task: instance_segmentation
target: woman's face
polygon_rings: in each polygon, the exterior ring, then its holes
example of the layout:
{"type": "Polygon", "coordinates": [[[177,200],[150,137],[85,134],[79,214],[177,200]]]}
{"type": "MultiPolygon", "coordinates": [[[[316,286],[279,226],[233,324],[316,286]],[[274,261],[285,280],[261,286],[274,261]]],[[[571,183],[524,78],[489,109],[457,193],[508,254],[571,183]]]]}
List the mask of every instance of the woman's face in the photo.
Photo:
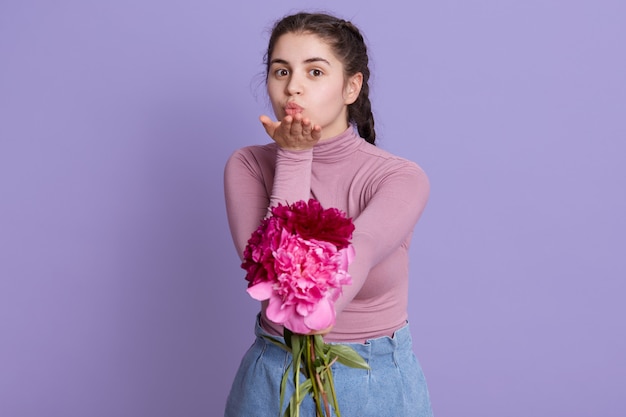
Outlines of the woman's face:
{"type": "Polygon", "coordinates": [[[348,128],[347,106],[355,101],[360,91],[360,73],[350,78],[347,82],[344,78],[344,68],[342,62],[336,58],[329,45],[315,35],[306,33],[302,34],[288,33],[278,37],[271,57],[267,82],[268,92],[276,118],[281,120],[287,115],[299,113],[313,124],[322,126],[322,140],[338,135],[348,128]]]}

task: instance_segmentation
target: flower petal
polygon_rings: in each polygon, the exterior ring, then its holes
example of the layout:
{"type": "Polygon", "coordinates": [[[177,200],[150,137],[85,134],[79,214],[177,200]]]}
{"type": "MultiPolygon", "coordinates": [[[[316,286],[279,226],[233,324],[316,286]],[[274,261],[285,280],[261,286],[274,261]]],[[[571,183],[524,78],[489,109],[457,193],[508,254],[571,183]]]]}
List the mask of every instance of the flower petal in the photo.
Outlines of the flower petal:
{"type": "Polygon", "coordinates": [[[301,334],[306,334],[313,330],[309,328],[304,322],[303,317],[296,314],[293,314],[283,325],[294,333],[301,334]]]}
{"type": "Polygon", "coordinates": [[[282,324],[291,316],[295,314],[294,307],[293,305],[284,305],[279,297],[275,296],[270,297],[268,305],[266,309],[266,314],[269,320],[278,324],[282,324]]]}
{"type": "Polygon", "coordinates": [[[265,300],[271,297],[273,290],[273,283],[266,281],[265,282],[261,282],[252,286],[248,287],[246,291],[247,291],[250,296],[254,299],[261,301],[265,300]]]}
{"type": "Polygon", "coordinates": [[[327,297],[319,301],[319,303],[316,309],[304,318],[304,324],[312,330],[323,330],[329,327],[335,323],[335,313],[334,306],[327,297]]]}

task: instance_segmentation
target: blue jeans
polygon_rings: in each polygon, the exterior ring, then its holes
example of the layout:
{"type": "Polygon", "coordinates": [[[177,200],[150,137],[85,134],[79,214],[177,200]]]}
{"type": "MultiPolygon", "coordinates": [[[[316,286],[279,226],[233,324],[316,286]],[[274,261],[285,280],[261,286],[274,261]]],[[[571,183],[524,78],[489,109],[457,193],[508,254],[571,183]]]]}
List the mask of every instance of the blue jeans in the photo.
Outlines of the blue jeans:
{"type": "MultiPolygon", "coordinates": [[[[349,343],[368,363],[371,369],[367,370],[350,368],[335,362],[332,368],[340,411],[343,417],[432,417],[432,411],[426,382],[421,368],[413,352],[410,332],[408,324],[396,331],[393,337],[384,337],[368,340],[363,344],[349,343]]],[[[291,379],[287,384],[289,389],[285,396],[282,412],[279,413],[280,383],[283,374],[291,361],[291,354],[263,338],[268,334],[259,326],[258,317],[255,329],[256,340],[244,356],[234,380],[226,405],[225,417],[278,417],[282,415],[292,393],[293,383],[291,379]]],[[[315,417],[315,405],[309,396],[301,403],[301,417],[315,417]]],[[[281,337],[271,336],[283,342],[281,337]]]]}

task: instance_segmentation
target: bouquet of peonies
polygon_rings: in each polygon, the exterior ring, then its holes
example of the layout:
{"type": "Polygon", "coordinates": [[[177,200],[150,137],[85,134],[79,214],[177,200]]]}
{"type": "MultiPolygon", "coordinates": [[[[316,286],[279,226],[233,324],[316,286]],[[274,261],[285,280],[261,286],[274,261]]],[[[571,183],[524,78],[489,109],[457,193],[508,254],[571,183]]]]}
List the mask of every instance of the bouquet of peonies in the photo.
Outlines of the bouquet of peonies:
{"type": "Polygon", "coordinates": [[[284,416],[299,416],[300,404],[307,394],[313,395],[317,416],[331,416],[329,407],[333,407],[337,416],[341,416],[335,392],[331,365],[337,361],[347,366],[368,369],[367,363],[351,348],[344,345],[324,343],[321,333],[335,324],[334,303],[342,293],[342,286],[352,283],[347,269],[354,256],[354,250],[350,242],[355,225],[338,209],[324,209],[317,200],[311,198],[308,202],[300,201],[288,206],[279,205],[271,209],[271,215],[262,221],[260,226],[252,235],[245,249],[242,267],[247,271],[248,293],[256,300],[269,300],[266,311],[267,319],[284,326],[285,344],[271,338],[273,342],[292,353],[293,361],[281,380],[280,407],[282,411],[285,389],[289,374],[293,374],[294,390],[284,416]]]}

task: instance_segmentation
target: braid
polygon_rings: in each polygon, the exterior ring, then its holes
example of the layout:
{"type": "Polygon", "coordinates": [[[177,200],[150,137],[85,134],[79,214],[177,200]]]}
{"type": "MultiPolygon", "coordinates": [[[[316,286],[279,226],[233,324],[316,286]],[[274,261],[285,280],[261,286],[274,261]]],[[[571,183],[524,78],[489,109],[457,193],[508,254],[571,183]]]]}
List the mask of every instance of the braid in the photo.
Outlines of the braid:
{"type": "Polygon", "coordinates": [[[344,60],[346,64],[346,72],[350,75],[361,72],[363,76],[362,88],[356,101],[348,106],[348,114],[349,118],[356,126],[360,136],[373,145],[375,144],[376,135],[374,127],[374,120],[369,97],[369,81],[370,75],[367,48],[365,41],[361,33],[357,27],[349,21],[341,20],[339,25],[350,38],[344,42],[352,47],[344,60]]]}
{"type": "Polygon", "coordinates": [[[369,97],[369,86],[364,77],[364,79],[360,94],[356,101],[348,107],[349,119],[355,123],[360,136],[370,143],[375,145],[376,134],[374,127],[374,118],[371,109],[371,103],[369,97]]]}

